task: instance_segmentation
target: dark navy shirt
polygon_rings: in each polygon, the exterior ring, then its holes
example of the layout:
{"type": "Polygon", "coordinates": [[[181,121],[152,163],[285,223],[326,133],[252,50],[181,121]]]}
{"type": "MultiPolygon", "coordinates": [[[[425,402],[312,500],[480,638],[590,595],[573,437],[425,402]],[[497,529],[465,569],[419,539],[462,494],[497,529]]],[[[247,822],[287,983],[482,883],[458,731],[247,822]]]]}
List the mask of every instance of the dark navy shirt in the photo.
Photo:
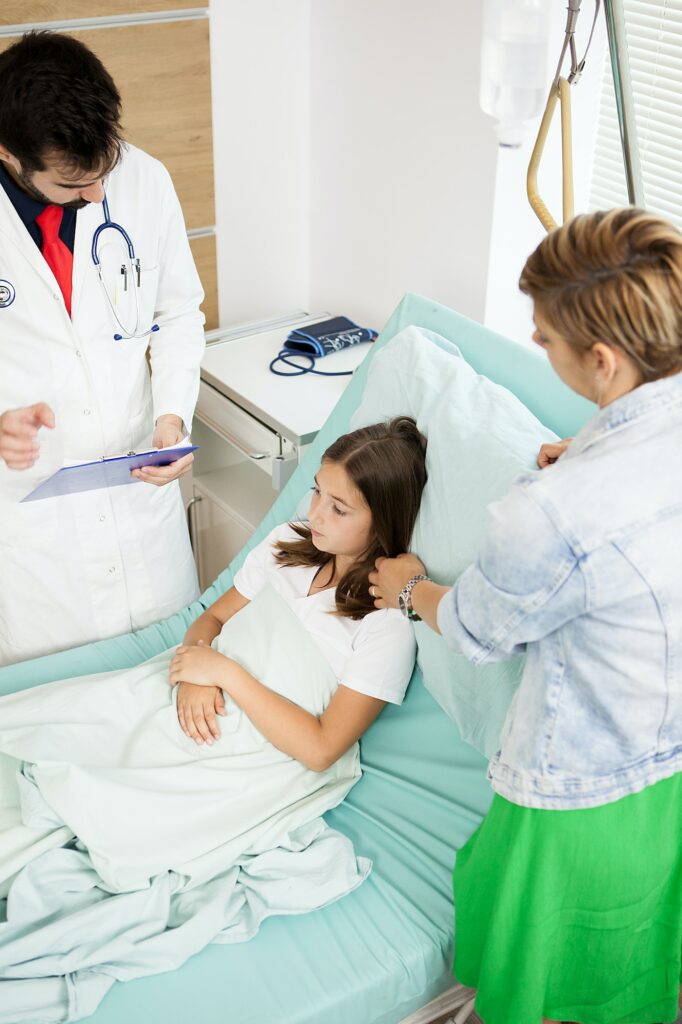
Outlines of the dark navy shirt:
{"type": "MultiPolygon", "coordinates": [[[[36,219],[48,205],[32,198],[19,187],[6,169],[3,161],[0,161],[0,182],[16,211],[39,249],[42,249],[42,232],[36,223],[36,219]]],[[[59,236],[72,252],[74,248],[77,209],[72,208],[64,208],[59,232],[59,236]]]]}

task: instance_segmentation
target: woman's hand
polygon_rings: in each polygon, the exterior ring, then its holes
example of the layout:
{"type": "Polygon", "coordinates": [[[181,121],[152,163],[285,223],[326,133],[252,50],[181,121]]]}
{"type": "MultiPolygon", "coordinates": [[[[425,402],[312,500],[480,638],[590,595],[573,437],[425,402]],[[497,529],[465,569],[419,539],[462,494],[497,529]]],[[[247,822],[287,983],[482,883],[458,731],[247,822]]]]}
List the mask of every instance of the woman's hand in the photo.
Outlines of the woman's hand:
{"type": "Polygon", "coordinates": [[[374,603],[377,608],[398,608],[398,594],[413,576],[427,573],[423,564],[414,554],[402,554],[395,558],[377,558],[375,565],[375,570],[369,573],[370,595],[375,599],[374,603]]]}
{"type": "Polygon", "coordinates": [[[209,745],[213,745],[214,741],[220,738],[220,731],[215,715],[226,715],[224,697],[220,687],[204,687],[181,681],[178,687],[177,698],[177,711],[179,723],[183,731],[200,746],[205,742],[209,745]]]}
{"type": "Polygon", "coordinates": [[[186,682],[201,686],[224,686],[231,660],[208,646],[202,644],[195,646],[180,645],[170,663],[169,676],[172,685],[182,682],[186,682]]]}
{"type": "Polygon", "coordinates": [[[536,460],[539,468],[544,469],[555,463],[558,459],[566,450],[574,439],[571,437],[555,443],[547,443],[542,445],[540,449],[536,460]]]}

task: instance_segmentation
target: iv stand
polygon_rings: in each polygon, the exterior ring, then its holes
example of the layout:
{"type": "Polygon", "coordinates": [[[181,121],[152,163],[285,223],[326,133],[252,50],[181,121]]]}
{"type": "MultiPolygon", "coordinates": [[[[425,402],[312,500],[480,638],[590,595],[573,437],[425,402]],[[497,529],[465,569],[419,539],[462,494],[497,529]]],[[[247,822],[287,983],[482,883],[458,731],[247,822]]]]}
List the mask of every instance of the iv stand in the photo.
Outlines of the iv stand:
{"type": "Polygon", "coordinates": [[[623,0],[604,0],[609,49],[622,150],[629,203],[642,208],[645,204],[638,145],[624,19],[623,0]]]}

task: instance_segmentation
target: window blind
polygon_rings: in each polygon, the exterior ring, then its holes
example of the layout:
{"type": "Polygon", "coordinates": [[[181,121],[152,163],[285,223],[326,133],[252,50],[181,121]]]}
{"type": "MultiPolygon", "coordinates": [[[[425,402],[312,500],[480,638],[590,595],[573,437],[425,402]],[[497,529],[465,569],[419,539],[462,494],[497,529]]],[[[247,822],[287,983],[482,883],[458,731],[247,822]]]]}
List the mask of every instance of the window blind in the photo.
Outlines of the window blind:
{"type": "MultiPolygon", "coordinates": [[[[646,209],[665,217],[682,229],[682,0],[623,0],[628,54],[631,74],[636,128],[646,209]]],[[[589,202],[591,209],[604,209],[628,204],[621,146],[610,61],[606,58],[603,74],[589,202]]]]}

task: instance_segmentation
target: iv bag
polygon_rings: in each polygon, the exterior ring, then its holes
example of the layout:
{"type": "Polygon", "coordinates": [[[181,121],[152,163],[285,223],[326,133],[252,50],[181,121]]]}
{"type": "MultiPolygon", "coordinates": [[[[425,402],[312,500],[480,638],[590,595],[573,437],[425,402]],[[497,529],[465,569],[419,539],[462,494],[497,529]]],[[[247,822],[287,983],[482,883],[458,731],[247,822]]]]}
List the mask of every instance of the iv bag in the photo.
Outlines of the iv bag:
{"type": "Polygon", "coordinates": [[[524,121],[538,115],[544,107],[549,89],[549,39],[551,28],[551,0],[484,0],[480,95],[482,111],[498,119],[497,132],[500,146],[517,148],[522,144],[525,132],[524,121]]]}

